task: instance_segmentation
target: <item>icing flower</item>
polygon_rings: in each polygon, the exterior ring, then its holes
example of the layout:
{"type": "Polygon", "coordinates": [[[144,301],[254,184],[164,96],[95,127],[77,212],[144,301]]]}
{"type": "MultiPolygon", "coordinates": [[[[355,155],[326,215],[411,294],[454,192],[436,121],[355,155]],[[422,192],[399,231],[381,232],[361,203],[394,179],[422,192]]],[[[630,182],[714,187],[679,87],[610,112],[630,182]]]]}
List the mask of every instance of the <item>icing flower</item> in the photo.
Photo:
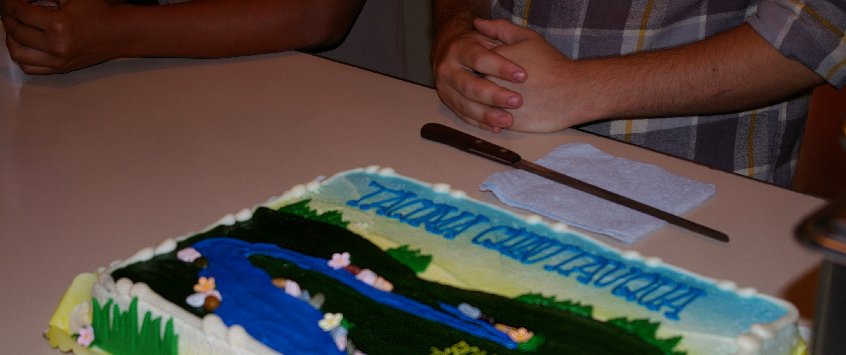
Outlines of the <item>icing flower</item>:
{"type": "Polygon", "coordinates": [[[339,351],[343,351],[346,350],[348,341],[348,330],[343,327],[336,327],[330,331],[330,334],[334,340],[335,344],[339,351]]]}
{"type": "Polygon", "coordinates": [[[287,294],[296,298],[300,297],[301,293],[302,295],[302,290],[300,286],[295,282],[291,280],[287,280],[284,285],[284,290],[287,294]]]}
{"type": "Polygon", "coordinates": [[[391,292],[393,289],[393,284],[385,279],[381,277],[377,277],[376,281],[374,282],[373,287],[379,290],[387,292],[391,292]]]}
{"type": "Polygon", "coordinates": [[[207,292],[199,292],[189,295],[186,299],[186,303],[193,307],[203,307],[206,301],[205,301],[207,297],[212,297],[217,298],[218,302],[222,300],[222,297],[219,291],[214,290],[207,292]]]}
{"type": "Polygon", "coordinates": [[[191,263],[202,256],[197,250],[192,247],[189,247],[182,249],[177,252],[177,258],[182,261],[187,263],[191,263]]]}
{"type": "Polygon", "coordinates": [[[510,338],[514,341],[518,343],[523,343],[528,341],[535,335],[530,331],[525,328],[521,327],[517,329],[513,328],[507,333],[510,338]]]}
{"type": "Polygon", "coordinates": [[[322,306],[325,301],[325,297],[323,294],[319,293],[310,298],[308,302],[312,307],[319,310],[322,306]]]}
{"type": "Polygon", "coordinates": [[[334,329],[340,325],[343,318],[343,314],[339,313],[325,313],[323,319],[318,322],[319,327],[323,330],[328,332],[334,329]]]}
{"type": "Polygon", "coordinates": [[[209,293],[215,290],[215,281],[214,277],[200,277],[197,284],[193,288],[195,292],[202,293],[209,293]]]}
{"type": "Polygon", "coordinates": [[[205,301],[205,299],[206,295],[202,293],[196,293],[189,295],[186,299],[186,303],[191,306],[194,307],[202,307],[205,301]]]}
{"type": "Polygon", "coordinates": [[[522,327],[516,328],[503,324],[496,324],[495,327],[498,330],[506,334],[514,341],[518,343],[524,343],[529,341],[534,335],[534,333],[522,327]]]}
{"type": "Polygon", "coordinates": [[[373,286],[376,282],[378,275],[374,272],[368,269],[364,269],[356,275],[356,279],[363,282],[368,285],[373,286]]]}
{"type": "Polygon", "coordinates": [[[347,251],[343,253],[334,253],[331,260],[329,260],[327,264],[332,268],[337,270],[344,268],[350,265],[350,255],[347,251]]]}
{"type": "Polygon", "coordinates": [[[190,295],[186,298],[186,303],[194,307],[204,307],[206,304],[206,298],[211,297],[216,298],[216,304],[219,304],[222,300],[222,296],[219,291],[217,291],[214,277],[200,277],[197,284],[193,285],[194,294],[190,295]]]}
{"type": "Polygon", "coordinates": [[[472,319],[477,319],[481,318],[482,314],[480,310],[477,308],[473,306],[466,303],[462,303],[458,305],[457,309],[464,315],[472,319]]]}
{"type": "Polygon", "coordinates": [[[86,326],[79,329],[77,340],[77,343],[85,347],[89,347],[94,339],[94,329],[90,326],[86,326]]]}
{"type": "Polygon", "coordinates": [[[356,279],[366,284],[382,291],[388,292],[392,291],[394,287],[392,283],[376,274],[376,273],[369,269],[363,269],[358,271],[355,275],[356,279]]]}

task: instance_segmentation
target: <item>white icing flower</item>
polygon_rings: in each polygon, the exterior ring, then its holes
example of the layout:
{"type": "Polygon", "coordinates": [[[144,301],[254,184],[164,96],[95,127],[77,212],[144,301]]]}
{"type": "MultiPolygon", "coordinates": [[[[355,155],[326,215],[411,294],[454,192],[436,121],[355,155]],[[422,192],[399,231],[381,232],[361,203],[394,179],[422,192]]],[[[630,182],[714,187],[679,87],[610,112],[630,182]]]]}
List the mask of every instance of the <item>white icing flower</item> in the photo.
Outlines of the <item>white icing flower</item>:
{"type": "Polygon", "coordinates": [[[287,281],[284,286],[284,290],[287,294],[292,296],[296,298],[300,297],[302,293],[301,287],[295,282],[291,280],[287,280],[287,281]]]}
{"type": "Polygon", "coordinates": [[[222,296],[219,291],[215,290],[205,292],[199,292],[189,295],[186,299],[187,304],[193,307],[203,307],[207,297],[213,297],[218,299],[218,301],[222,301],[222,296]]]}
{"type": "Polygon", "coordinates": [[[205,293],[196,293],[189,295],[186,299],[186,303],[191,306],[194,307],[202,307],[205,301],[206,295],[205,293]]]}
{"type": "Polygon", "coordinates": [[[87,327],[80,328],[78,334],[77,343],[85,347],[89,347],[94,339],[94,329],[90,326],[85,326],[87,327]]]}
{"type": "Polygon", "coordinates": [[[339,351],[345,351],[347,346],[348,340],[347,342],[348,336],[348,329],[341,327],[336,327],[331,330],[331,335],[339,351]]]}
{"type": "Polygon", "coordinates": [[[373,286],[376,282],[378,275],[374,272],[368,269],[363,269],[356,275],[356,279],[363,282],[368,285],[373,286]]]}
{"type": "Polygon", "coordinates": [[[318,293],[311,298],[308,303],[314,308],[316,309],[320,309],[325,301],[325,297],[322,293],[318,293]]]}
{"type": "Polygon", "coordinates": [[[477,319],[481,318],[482,313],[479,309],[473,306],[466,303],[462,303],[458,305],[457,309],[464,315],[472,319],[477,319]]]}
{"type": "Polygon", "coordinates": [[[323,330],[328,332],[338,327],[341,323],[343,316],[341,313],[325,313],[323,319],[318,322],[319,327],[323,330]]]}
{"type": "Polygon", "coordinates": [[[343,253],[334,253],[331,260],[329,260],[327,264],[332,268],[338,270],[346,267],[350,265],[350,255],[347,251],[343,253]]]}
{"type": "Polygon", "coordinates": [[[202,256],[197,250],[192,247],[188,247],[183,249],[182,249],[177,252],[177,258],[184,262],[191,263],[202,256]]]}

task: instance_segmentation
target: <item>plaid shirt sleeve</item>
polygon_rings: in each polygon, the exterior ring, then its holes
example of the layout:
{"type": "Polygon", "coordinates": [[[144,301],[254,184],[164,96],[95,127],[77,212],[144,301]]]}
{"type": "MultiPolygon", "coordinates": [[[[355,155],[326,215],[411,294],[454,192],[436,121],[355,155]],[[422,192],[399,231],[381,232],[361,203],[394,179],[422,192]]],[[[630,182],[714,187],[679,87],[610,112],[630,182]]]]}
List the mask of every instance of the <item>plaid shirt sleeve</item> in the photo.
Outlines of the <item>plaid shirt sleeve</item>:
{"type": "Polygon", "coordinates": [[[813,70],[827,81],[838,88],[846,87],[846,37],[843,32],[846,27],[846,0],[761,0],[756,15],[750,17],[748,21],[762,37],[786,56],[800,62],[813,70]]]}

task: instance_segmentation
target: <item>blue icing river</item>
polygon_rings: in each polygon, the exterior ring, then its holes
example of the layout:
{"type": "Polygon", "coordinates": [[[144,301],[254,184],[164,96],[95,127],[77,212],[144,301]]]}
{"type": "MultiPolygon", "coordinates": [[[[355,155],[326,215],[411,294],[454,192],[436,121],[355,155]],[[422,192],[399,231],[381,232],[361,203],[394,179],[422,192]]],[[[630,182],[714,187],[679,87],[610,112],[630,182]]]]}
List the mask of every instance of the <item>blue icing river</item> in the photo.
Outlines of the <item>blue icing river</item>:
{"type": "Polygon", "coordinates": [[[248,258],[253,255],[263,255],[283,259],[304,269],[322,273],[350,287],[378,303],[457,329],[475,336],[493,341],[511,349],[517,348],[517,344],[506,335],[484,321],[442,311],[400,295],[376,289],[356,279],[355,275],[345,270],[335,270],[327,265],[327,260],[313,257],[265,243],[251,243],[226,237],[203,240],[193,246],[208,262],[208,267],[200,272],[200,276],[215,277],[217,289],[224,298],[215,312],[228,326],[237,324],[242,326],[249,334],[269,347],[280,352],[340,353],[329,333],[321,330],[317,324],[323,317],[323,313],[301,300],[287,294],[272,284],[270,276],[261,269],[252,265],[248,258]]]}

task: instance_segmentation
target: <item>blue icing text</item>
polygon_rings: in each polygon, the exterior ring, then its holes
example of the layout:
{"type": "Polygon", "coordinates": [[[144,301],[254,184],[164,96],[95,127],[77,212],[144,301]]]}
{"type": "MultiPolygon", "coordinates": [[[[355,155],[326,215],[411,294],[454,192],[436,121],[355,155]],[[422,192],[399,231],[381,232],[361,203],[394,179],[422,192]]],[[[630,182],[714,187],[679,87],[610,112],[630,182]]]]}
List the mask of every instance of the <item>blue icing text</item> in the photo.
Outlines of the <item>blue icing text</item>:
{"type": "Polygon", "coordinates": [[[375,191],[356,200],[347,201],[348,205],[365,211],[373,209],[375,214],[399,220],[414,227],[418,227],[422,224],[428,232],[450,239],[476,225],[489,222],[489,218],[482,215],[477,215],[467,211],[456,213],[459,209],[449,205],[437,203],[429,199],[419,198],[414,193],[407,191],[390,189],[372,180],[369,186],[374,187],[375,191]],[[362,202],[371,199],[375,201],[362,202]]]}
{"type": "Polygon", "coordinates": [[[679,320],[683,310],[697,299],[706,295],[704,290],[660,273],[648,271],[642,268],[586,250],[577,245],[564,243],[560,241],[531,231],[525,228],[511,225],[491,225],[491,218],[482,214],[473,213],[448,204],[435,202],[408,190],[390,188],[376,181],[370,181],[368,185],[373,190],[354,200],[347,201],[347,205],[366,211],[372,210],[375,214],[400,221],[414,227],[423,227],[428,232],[451,240],[468,231],[474,227],[485,228],[472,237],[472,243],[499,253],[527,265],[540,263],[545,271],[554,272],[564,277],[573,277],[580,283],[601,289],[608,289],[611,294],[655,312],[659,312],[669,320],[679,320]]]}

